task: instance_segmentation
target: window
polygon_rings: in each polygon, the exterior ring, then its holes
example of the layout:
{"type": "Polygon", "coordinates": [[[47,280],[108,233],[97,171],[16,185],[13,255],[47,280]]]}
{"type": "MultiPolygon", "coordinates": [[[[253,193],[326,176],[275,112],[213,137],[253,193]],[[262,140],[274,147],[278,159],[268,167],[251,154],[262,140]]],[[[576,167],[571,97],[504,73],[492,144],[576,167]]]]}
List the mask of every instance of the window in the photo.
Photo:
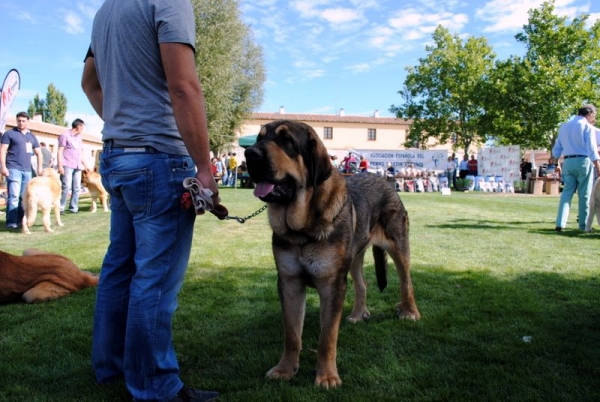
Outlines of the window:
{"type": "Polygon", "coordinates": [[[376,129],[368,129],[368,136],[367,140],[370,141],[376,141],[376,129]]]}
{"type": "Polygon", "coordinates": [[[324,134],[323,138],[326,139],[333,139],[333,128],[331,127],[324,127],[324,134]]]}

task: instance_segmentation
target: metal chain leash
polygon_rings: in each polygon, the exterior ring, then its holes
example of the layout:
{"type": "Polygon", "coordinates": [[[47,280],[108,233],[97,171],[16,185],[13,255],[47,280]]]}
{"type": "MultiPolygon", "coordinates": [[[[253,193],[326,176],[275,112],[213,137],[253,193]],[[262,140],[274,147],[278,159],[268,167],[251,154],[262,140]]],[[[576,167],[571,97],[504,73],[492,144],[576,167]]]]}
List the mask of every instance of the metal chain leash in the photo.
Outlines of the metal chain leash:
{"type": "Polygon", "coordinates": [[[246,222],[247,220],[252,218],[258,215],[268,208],[266,203],[265,205],[261,207],[261,208],[250,215],[245,217],[231,216],[228,215],[225,219],[228,220],[236,220],[238,223],[242,224],[246,222]]]}

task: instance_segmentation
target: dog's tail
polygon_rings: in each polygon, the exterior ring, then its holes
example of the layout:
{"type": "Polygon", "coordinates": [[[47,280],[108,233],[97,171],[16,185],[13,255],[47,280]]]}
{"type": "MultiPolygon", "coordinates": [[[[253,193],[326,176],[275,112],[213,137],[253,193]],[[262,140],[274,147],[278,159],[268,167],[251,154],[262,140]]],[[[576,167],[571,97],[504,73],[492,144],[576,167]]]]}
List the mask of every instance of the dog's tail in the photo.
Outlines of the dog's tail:
{"type": "Polygon", "coordinates": [[[386,288],[387,284],[387,254],[384,249],[377,246],[373,246],[373,253],[377,283],[381,292],[386,288]]]}

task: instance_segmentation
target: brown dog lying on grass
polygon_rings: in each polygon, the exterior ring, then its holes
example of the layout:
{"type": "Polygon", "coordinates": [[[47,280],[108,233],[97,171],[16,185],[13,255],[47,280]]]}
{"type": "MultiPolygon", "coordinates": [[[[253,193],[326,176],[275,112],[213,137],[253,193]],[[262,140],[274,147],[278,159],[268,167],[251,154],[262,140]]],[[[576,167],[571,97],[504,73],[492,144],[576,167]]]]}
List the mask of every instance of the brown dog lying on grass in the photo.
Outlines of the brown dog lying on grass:
{"type": "Polygon", "coordinates": [[[23,203],[24,215],[22,223],[22,233],[26,234],[30,234],[29,227],[33,226],[36,219],[38,207],[41,209],[43,216],[42,221],[46,232],[53,232],[50,215],[53,208],[57,226],[63,226],[60,216],[61,183],[59,174],[54,168],[45,168],[41,176],[36,177],[30,180],[23,195],[23,203]]]}
{"type": "Polygon", "coordinates": [[[15,301],[19,298],[28,303],[35,303],[49,301],[89,287],[98,286],[98,276],[81,270],[69,259],[61,255],[49,253],[35,249],[28,249],[23,252],[23,256],[18,256],[0,251],[0,303],[15,301]]]}

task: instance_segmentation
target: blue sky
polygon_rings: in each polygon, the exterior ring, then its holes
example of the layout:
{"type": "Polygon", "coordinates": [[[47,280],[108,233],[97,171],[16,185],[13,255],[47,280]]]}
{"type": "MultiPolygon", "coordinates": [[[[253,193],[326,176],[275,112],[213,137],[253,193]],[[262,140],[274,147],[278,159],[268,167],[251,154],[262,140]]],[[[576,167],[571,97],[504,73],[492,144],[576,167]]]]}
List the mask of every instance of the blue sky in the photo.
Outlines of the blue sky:
{"type": "MultiPolygon", "coordinates": [[[[378,109],[380,116],[390,116],[389,107],[402,101],[397,93],[402,87],[406,75],[405,67],[418,64],[418,59],[426,55],[424,48],[431,40],[431,35],[437,24],[442,24],[452,32],[464,36],[485,37],[499,58],[523,54],[524,50],[513,38],[527,22],[528,10],[540,6],[541,0],[291,0],[240,0],[242,19],[252,28],[256,41],[263,47],[267,72],[264,101],[258,112],[277,112],[282,105],[288,113],[336,114],[342,108],[346,114],[370,116],[378,109]]],[[[0,46],[0,81],[12,67],[17,69],[21,76],[21,88],[10,111],[12,115],[27,108],[29,102],[37,93],[43,98],[51,82],[68,98],[67,121],[79,117],[88,123],[87,132],[98,133],[102,125],[79,87],[84,57],[88,46],[93,17],[103,0],[3,0],[0,4],[4,37],[0,46]]],[[[571,17],[584,13],[591,14],[590,22],[600,18],[600,0],[556,0],[557,13],[571,17]]]]}

